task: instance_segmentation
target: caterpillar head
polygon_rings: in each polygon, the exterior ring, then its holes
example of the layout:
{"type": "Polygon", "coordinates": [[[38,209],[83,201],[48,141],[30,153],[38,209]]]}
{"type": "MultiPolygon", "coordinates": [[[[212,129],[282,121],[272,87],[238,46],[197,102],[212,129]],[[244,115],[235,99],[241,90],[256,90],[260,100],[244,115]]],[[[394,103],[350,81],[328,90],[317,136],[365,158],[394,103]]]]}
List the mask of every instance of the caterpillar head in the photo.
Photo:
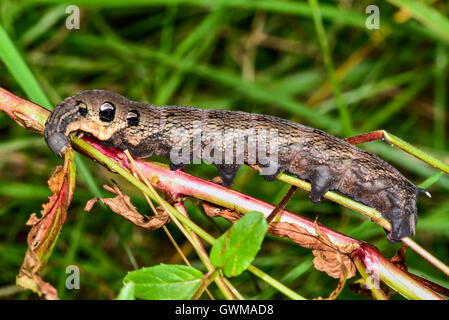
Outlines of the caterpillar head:
{"type": "Polygon", "coordinates": [[[126,98],[116,93],[103,90],[88,90],[67,98],[57,105],[46,122],[44,136],[47,144],[51,150],[60,157],[69,145],[68,137],[70,133],[80,130],[91,134],[100,140],[107,140],[124,125],[127,121],[113,121],[119,119],[135,120],[136,113],[131,113],[131,119],[128,113],[129,100],[126,98]]]}

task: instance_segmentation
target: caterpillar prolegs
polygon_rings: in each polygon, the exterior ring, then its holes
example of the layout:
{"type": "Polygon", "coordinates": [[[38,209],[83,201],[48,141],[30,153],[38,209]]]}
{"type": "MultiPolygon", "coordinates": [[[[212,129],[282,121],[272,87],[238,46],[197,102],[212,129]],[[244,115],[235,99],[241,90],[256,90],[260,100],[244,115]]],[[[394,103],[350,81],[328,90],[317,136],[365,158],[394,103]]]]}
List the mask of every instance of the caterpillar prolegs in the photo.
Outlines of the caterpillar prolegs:
{"type": "Polygon", "coordinates": [[[106,146],[129,151],[134,157],[143,158],[155,155],[170,157],[172,170],[180,169],[183,165],[203,159],[216,165],[225,186],[231,185],[238,170],[243,163],[261,165],[265,180],[273,180],[280,172],[288,172],[311,183],[310,200],[315,203],[321,201],[322,195],[329,190],[334,190],[377,210],[393,225],[387,239],[393,242],[414,234],[417,221],[416,197],[424,190],[417,187],[393,167],[376,156],[322,131],[273,116],[234,111],[203,109],[180,106],[157,106],[132,101],[116,93],[102,90],[88,90],[67,98],[56,106],[47,121],[45,128],[45,139],[51,150],[60,156],[69,143],[68,135],[75,131],[82,131],[95,137],[106,146]]]}

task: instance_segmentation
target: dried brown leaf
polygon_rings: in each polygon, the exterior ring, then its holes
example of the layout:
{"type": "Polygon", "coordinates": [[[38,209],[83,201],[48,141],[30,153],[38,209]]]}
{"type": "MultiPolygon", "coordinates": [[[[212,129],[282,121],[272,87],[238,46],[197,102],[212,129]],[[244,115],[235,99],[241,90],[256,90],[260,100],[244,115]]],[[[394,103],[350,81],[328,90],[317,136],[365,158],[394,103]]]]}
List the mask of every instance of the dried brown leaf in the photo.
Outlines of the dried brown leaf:
{"type": "Polygon", "coordinates": [[[223,185],[223,182],[221,177],[219,176],[217,176],[213,178],[212,177],[211,182],[212,182],[216,184],[223,185]]]}
{"type": "Polygon", "coordinates": [[[349,254],[360,246],[356,243],[346,246],[335,245],[319,227],[317,223],[315,223],[316,236],[310,233],[305,229],[293,224],[285,222],[272,222],[269,226],[268,232],[279,237],[286,237],[304,247],[311,249],[315,257],[313,262],[316,269],[325,272],[330,276],[334,278],[341,278],[344,274],[343,266],[348,272],[347,277],[348,279],[354,276],[356,272],[356,268],[349,254]]]}
{"type": "Polygon", "coordinates": [[[406,256],[405,257],[407,247],[403,244],[402,244],[400,248],[396,254],[390,260],[390,262],[394,264],[395,266],[404,271],[407,271],[406,256]]]}
{"type": "Polygon", "coordinates": [[[162,227],[169,221],[169,214],[161,207],[156,208],[157,213],[153,216],[144,216],[140,214],[132,203],[129,196],[124,193],[115,182],[113,187],[106,185],[102,186],[106,189],[117,196],[113,198],[95,198],[91,199],[86,203],[85,210],[90,211],[94,204],[98,201],[100,201],[109,207],[113,211],[126,219],[136,225],[147,229],[152,230],[162,227]]]}
{"type": "Polygon", "coordinates": [[[345,284],[347,279],[347,272],[348,272],[342,264],[341,267],[341,275],[338,283],[337,286],[329,296],[330,297],[326,298],[318,297],[317,300],[335,300],[341,292],[344,287],[345,284]]]}
{"type": "Polygon", "coordinates": [[[40,219],[36,216],[36,213],[32,213],[26,223],[27,226],[32,226],[38,223],[40,219]]]}
{"type": "Polygon", "coordinates": [[[212,218],[215,217],[222,217],[226,219],[231,222],[235,222],[237,220],[241,217],[241,214],[234,210],[229,209],[217,206],[217,205],[204,201],[203,200],[202,205],[203,209],[206,215],[212,218]]]}
{"type": "Polygon", "coordinates": [[[57,166],[54,173],[51,176],[48,181],[48,183],[50,190],[54,193],[56,193],[61,189],[65,179],[65,175],[63,171],[63,167],[61,166],[57,166]]]}
{"type": "Polygon", "coordinates": [[[345,272],[341,270],[348,270],[348,278],[352,277],[356,274],[356,270],[355,266],[350,258],[346,255],[341,254],[338,250],[323,250],[321,247],[320,249],[311,250],[315,257],[313,261],[314,265],[316,269],[327,273],[330,276],[334,278],[341,278],[344,273],[345,272]],[[341,269],[343,265],[346,269],[341,269]]]}
{"type": "Polygon", "coordinates": [[[99,201],[99,199],[100,198],[96,197],[94,198],[93,198],[87,201],[87,202],[84,209],[85,211],[89,212],[97,201],[99,201]]]}

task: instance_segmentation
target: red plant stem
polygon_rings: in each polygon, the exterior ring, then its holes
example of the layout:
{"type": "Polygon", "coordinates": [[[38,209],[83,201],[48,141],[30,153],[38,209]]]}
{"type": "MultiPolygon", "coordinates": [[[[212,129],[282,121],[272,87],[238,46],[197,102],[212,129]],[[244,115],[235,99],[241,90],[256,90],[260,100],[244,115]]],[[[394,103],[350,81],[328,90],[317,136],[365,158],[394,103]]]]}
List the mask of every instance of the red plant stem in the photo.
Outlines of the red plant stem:
{"type": "Polygon", "coordinates": [[[354,251],[352,254],[353,259],[360,259],[366,267],[366,270],[369,275],[376,277],[384,282],[392,288],[391,284],[395,284],[398,290],[398,285],[404,289],[397,291],[409,299],[427,299],[431,300],[436,299],[441,300],[445,300],[445,298],[439,295],[430,289],[426,288],[423,288],[423,284],[408,275],[408,273],[396,267],[386,258],[379,252],[377,248],[367,243],[362,243],[360,248],[354,251]],[[419,296],[416,294],[419,292],[419,296]]]}
{"type": "Polygon", "coordinates": [[[43,134],[44,126],[45,122],[51,112],[40,106],[29,101],[19,97],[0,87],[0,110],[6,113],[15,121],[21,126],[28,130],[29,130],[43,134]]]}
{"type": "Polygon", "coordinates": [[[375,131],[355,136],[346,138],[343,140],[351,144],[355,145],[373,141],[382,140],[384,139],[384,134],[382,130],[377,130],[379,131],[375,131]]]}

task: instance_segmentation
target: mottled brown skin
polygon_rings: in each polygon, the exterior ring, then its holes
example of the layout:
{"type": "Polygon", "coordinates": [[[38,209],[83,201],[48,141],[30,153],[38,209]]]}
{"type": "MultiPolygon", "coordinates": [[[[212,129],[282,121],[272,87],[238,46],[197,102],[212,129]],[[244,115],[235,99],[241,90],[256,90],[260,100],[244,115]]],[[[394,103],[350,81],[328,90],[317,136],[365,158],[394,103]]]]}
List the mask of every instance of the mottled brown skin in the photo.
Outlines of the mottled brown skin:
{"type": "MultiPolygon", "coordinates": [[[[45,138],[51,150],[60,156],[69,143],[67,137],[71,132],[80,131],[91,134],[98,139],[106,146],[123,150],[128,149],[134,157],[143,158],[153,155],[169,156],[171,147],[178,142],[170,140],[171,134],[178,128],[188,129],[188,140],[191,144],[193,131],[192,124],[196,121],[201,121],[201,128],[203,136],[201,148],[204,148],[215,133],[228,128],[239,129],[277,129],[279,136],[278,172],[264,178],[271,181],[280,173],[285,171],[311,182],[310,198],[312,202],[320,202],[323,194],[329,190],[335,190],[353,199],[378,210],[392,225],[392,229],[387,238],[393,242],[414,234],[417,221],[416,199],[421,190],[404,177],[400,172],[376,156],[322,131],[290,121],[272,116],[235,111],[197,109],[192,107],[174,106],[161,107],[132,101],[114,92],[98,90],[88,90],[69,97],[57,105],[47,121],[45,129],[45,138]]],[[[226,186],[231,185],[241,164],[227,164],[215,163],[226,186]]],[[[225,136],[223,147],[232,140],[235,136],[225,136]]],[[[172,171],[181,168],[184,164],[171,165],[172,171]]],[[[248,163],[246,148],[243,162],[248,163]]]]}

